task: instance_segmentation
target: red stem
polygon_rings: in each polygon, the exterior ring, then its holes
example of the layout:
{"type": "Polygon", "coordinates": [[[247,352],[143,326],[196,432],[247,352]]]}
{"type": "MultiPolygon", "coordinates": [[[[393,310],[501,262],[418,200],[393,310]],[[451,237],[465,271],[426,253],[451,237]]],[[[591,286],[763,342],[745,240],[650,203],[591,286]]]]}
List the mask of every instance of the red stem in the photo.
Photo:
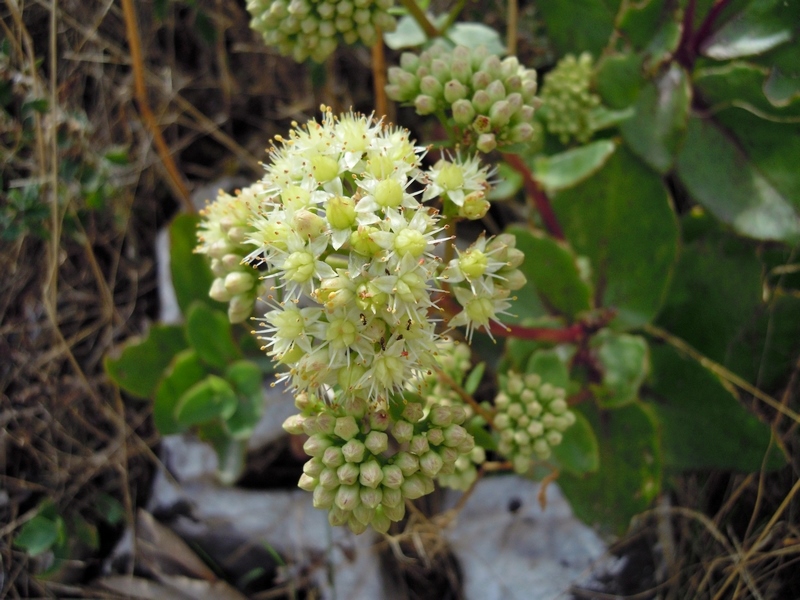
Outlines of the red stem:
{"type": "Polygon", "coordinates": [[[541,217],[543,223],[548,232],[554,237],[560,240],[564,240],[565,238],[563,231],[553,210],[549,199],[540,185],[534,178],[532,173],[520,156],[515,154],[504,154],[505,161],[523,176],[524,187],[528,195],[532,200],[541,217]]]}
{"type": "Polygon", "coordinates": [[[684,14],[682,35],[676,55],[676,60],[682,65],[688,69],[692,68],[702,45],[711,34],[713,26],[721,13],[730,4],[730,0],[716,0],[697,30],[693,31],[693,24],[695,16],[696,0],[690,0],[684,14]]]}

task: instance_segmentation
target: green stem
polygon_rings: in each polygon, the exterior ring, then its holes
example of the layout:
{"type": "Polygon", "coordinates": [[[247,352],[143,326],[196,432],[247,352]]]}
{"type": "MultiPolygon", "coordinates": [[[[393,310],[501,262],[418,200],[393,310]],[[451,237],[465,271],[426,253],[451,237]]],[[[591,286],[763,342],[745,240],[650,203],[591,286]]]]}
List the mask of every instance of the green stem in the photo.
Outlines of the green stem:
{"type": "Polygon", "coordinates": [[[447,32],[465,6],[466,0],[460,0],[456,5],[448,14],[447,20],[441,28],[441,33],[447,32]]]}
{"type": "Polygon", "coordinates": [[[401,4],[407,9],[409,13],[421,27],[428,38],[435,38],[441,35],[437,28],[433,25],[424,12],[414,0],[400,0],[401,4]]]}

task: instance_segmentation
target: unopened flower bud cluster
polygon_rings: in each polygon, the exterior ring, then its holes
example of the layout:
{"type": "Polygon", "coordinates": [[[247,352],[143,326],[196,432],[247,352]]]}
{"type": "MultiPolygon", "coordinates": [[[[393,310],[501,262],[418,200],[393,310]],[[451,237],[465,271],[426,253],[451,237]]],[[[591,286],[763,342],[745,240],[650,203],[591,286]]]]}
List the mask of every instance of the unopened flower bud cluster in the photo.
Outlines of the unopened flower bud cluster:
{"type": "Polygon", "coordinates": [[[464,251],[457,250],[458,256],[450,261],[442,275],[442,279],[448,283],[453,294],[463,310],[450,320],[450,327],[466,326],[467,337],[470,341],[475,327],[483,326],[489,333],[490,322],[495,321],[499,324],[498,315],[509,314],[506,310],[510,307],[511,292],[522,288],[526,282],[526,278],[519,268],[524,259],[524,253],[515,248],[516,238],[513,234],[503,234],[487,238],[482,235],[464,251]]]}
{"type": "Polygon", "coordinates": [[[201,212],[202,219],[198,236],[200,242],[196,251],[207,255],[210,259],[210,264],[214,279],[209,295],[215,300],[228,304],[228,316],[231,323],[243,322],[252,314],[256,299],[265,292],[265,285],[259,278],[258,271],[242,261],[251,251],[253,247],[246,242],[252,230],[250,219],[254,208],[259,202],[258,198],[263,192],[263,186],[257,183],[232,195],[220,191],[218,198],[201,212]]]}
{"type": "Polygon", "coordinates": [[[537,77],[536,72],[521,65],[515,56],[501,59],[480,45],[474,50],[460,45],[451,50],[443,44],[436,44],[419,55],[404,53],[401,57],[400,65],[389,69],[387,91],[388,96],[396,101],[412,103],[419,115],[438,114],[452,118],[463,135],[462,144],[485,153],[508,144],[528,142],[534,134],[532,123],[536,105],[537,77]]]}
{"type": "MultiPolygon", "coordinates": [[[[435,372],[431,372],[412,388],[425,400],[428,412],[443,411],[452,406],[457,406],[464,410],[466,423],[475,416],[472,407],[465,403],[459,394],[435,372]]],[[[447,338],[440,341],[436,360],[437,366],[458,385],[463,386],[467,375],[471,368],[471,353],[468,345],[447,338]]],[[[468,455],[462,455],[456,460],[453,473],[441,473],[438,478],[439,485],[465,491],[477,478],[477,466],[486,461],[485,449],[477,445],[468,455]]]]}
{"type": "Polygon", "coordinates": [[[378,30],[393,31],[396,27],[396,21],[388,11],[393,5],[393,0],[248,0],[247,8],[251,15],[251,27],[262,34],[267,45],[276,47],[283,55],[290,55],[299,63],[309,58],[322,63],[336,48],[340,42],[351,45],[360,41],[371,46],[378,38],[378,30]]]}
{"type": "Polygon", "coordinates": [[[593,134],[592,111],[600,105],[600,97],[591,91],[591,84],[593,69],[593,59],[589,53],[583,53],[576,59],[574,55],[567,55],[557,63],[556,67],[545,76],[541,94],[542,105],[540,116],[544,119],[548,132],[559,137],[560,141],[565,144],[574,139],[581,143],[587,142],[593,134]]]}
{"type": "Polygon", "coordinates": [[[475,449],[474,438],[461,426],[467,414],[459,407],[442,407],[425,415],[421,403],[407,403],[400,419],[393,421],[387,411],[369,409],[366,403],[350,402],[334,407],[306,394],[298,394],[296,403],[302,412],[287,419],[283,426],[289,433],[309,435],[303,450],[312,458],[305,464],[298,486],[312,493],[314,507],[327,510],[330,525],[346,525],[357,535],[371,526],[378,532],[387,532],[392,522],[400,521],[405,515],[405,501],[417,499],[433,491],[435,477],[454,472],[456,462],[475,449]]]}
{"type": "Polygon", "coordinates": [[[565,390],[543,382],[538,374],[522,375],[512,372],[506,377],[501,377],[501,391],[495,399],[496,414],[493,421],[494,428],[499,432],[498,452],[511,459],[515,472],[526,473],[532,465],[534,459],[545,460],[550,457],[552,448],[561,443],[563,432],[575,422],[575,415],[568,408],[565,390]]]}

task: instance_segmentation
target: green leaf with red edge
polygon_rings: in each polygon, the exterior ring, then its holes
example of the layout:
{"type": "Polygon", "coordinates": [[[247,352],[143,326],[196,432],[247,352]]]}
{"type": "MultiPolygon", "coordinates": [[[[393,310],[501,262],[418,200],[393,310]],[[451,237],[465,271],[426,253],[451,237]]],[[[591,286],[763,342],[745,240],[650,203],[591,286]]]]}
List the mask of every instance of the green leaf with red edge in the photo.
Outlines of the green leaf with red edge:
{"type": "Polygon", "coordinates": [[[645,396],[657,416],[661,431],[665,466],[675,469],[731,469],[748,472],[759,471],[763,465],[772,470],[784,466],[785,458],[776,450],[770,450],[770,428],[759,420],[739,403],[714,375],[692,359],[680,356],[672,347],[660,345],[652,348],[653,368],[645,396]]]}
{"type": "Polygon", "coordinates": [[[648,343],[640,336],[614,332],[606,328],[591,338],[590,347],[602,371],[602,384],[592,386],[592,391],[600,406],[606,408],[614,408],[635,402],[638,397],[639,389],[650,368],[648,343]]]}
{"type": "Polygon", "coordinates": [[[561,55],[571,52],[576,54],[587,51],[597,57],[606,46],[614,29],[615,20],[621,1],[617,0],[573,0],[569,2],[562,0],[537,0],[536,7],[545,25],[549,39],[561,55]]]}
{"type": "Polygon", "coordinates": [[[564,431],[561,443],[552,448],[553,457],[561,471],[579,476],[597,471],[600,465],[599,450],[599,443],[590,423],[583,414],[578,411],[573,411],[576,418],[575,423],[564,431]]]}
{"type": "Polygon", "coordinates": [[[554,209],[572,247],[578,255],[589,257],[591,265],[591,280],[595,293],[595,305],[617,310],[616,327],[635,327],[651,321],[658,312],[667,289],[677,253],[678,227],[664,184],[659,176],[644,165],[624,147],[619,147],[603,168],[578,186],[561,192],[553,198],[554,209]]]}
{"type": "Polygon", "coordinates": [[[566,472],[559,479],[559,485],[579,518],[589,523],[598,523],[604,528],[617,535],[624,533],[633,517],[648,508],[661,490],[662,463],[657,425],[652,415],[640,401],[615,410],[600,411],[592,405],[583,404],[573,409],[582,413],[597,436],[599,445],[599,467],[596,472],[579,476],[566,472]]]}
{"type": "Polygon", "coordinates": [[[800,3],[796,0],[755,0],[723,24],[701,45],[701,54],[717,60],[726,60],[763,53],[789,41],[797,35],[798,14],[800,16],[800,3]]]}
{"type": "Polygon", "coordinates": [[[635,105],[635,116],[621,123],[620,129],[626,142],[633,151],[652,168],[663,174],[671,170],[675,157],[686,131],[691,101],[691,88],[688,76],[682,67],[674,63],[656,80],[649,83],[643,87],[635,105]]]}
{"type": "Polygon", "coordinates": [[[710,121],[692,117],[689,122],[686,140],[676,162],[676,173],[693,198],[723,222],[731,225],[741,234],[761,240],[776,240],[794,243],[800,241],[800,217],[790,201],[769,182],[741,150],[733,138],[710,121]]]}
{"type": "Polygon", "coordinates": [[[589,285],[582,279],[575,255],[567,245],[541,233],[533,232],[523,227],[513,226],[507,230],[516,236],[517,242],[516,247],[524,252],[526,257],[523,266],[523,272],[545,306],[573,320],[581,312],[591,309],[592,291],[589,285]]]}
{"type": "Polygon", "coordinates": [[[210,374],[207,367],[200,359],[196,351],[192,349],[187,349],[176,355],[172,363],[156,389],[153,407],[154,424],[161,435],[167,435],[183,431],[187,428],[178,422],[176,416],[176,410],[180,400],[189,389],[210,374]]]}
{"type": "Polygon", "coordinates": [[[122,389],[141,398],[151,398],[164,372],[177,353],[188,347],[185,332],[183,326],[157,325],[152,327],[145,338],[131,338],[126,342],[117,358],[107,356],[104,361],[105,370],[111,379],[122,389]]]}

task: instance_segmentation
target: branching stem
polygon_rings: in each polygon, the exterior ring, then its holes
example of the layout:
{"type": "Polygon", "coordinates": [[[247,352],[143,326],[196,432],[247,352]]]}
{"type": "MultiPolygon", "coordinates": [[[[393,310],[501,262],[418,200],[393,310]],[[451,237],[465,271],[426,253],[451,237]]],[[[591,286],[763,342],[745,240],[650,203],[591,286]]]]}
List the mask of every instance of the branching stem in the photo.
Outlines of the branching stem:
{"type": "Polygon", "coordinates": [[[409,13],[421,27],[428,38],[431,39],[441,36],[439,30],[433,25],[424,12],[414,0],[400,0],[401,4],[407,9],[409,13]]]}
{"type": "Polygon", "coordinates": [[[563,231],[558,221],[549,199],[539,183],[535,179],[531,171],[520,156],[515,154],[504,154],[505,161],[523,176],[523,184],[528,196],[532,201],[541,218],[544,225],[548,232],[554,237],[560,240],[564,240],[565,238],[563,231]]]}

